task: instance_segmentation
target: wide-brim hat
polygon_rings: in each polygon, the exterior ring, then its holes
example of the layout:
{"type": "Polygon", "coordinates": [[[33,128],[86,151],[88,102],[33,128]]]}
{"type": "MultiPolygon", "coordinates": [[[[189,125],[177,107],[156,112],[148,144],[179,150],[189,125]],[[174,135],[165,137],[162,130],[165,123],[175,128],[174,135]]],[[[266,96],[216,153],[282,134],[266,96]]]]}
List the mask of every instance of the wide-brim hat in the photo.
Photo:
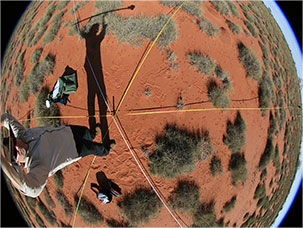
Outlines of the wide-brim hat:
{"type": "Polygon", "coordinates": [[[14,162],[17,155],[17,152],[15,147],[16,143],[16,139],[13,134],[9,134],[11,135],[8,137],[3,138],[3,140],[2,142],[4,154],[7,160],[11,162],[14,162]]]}

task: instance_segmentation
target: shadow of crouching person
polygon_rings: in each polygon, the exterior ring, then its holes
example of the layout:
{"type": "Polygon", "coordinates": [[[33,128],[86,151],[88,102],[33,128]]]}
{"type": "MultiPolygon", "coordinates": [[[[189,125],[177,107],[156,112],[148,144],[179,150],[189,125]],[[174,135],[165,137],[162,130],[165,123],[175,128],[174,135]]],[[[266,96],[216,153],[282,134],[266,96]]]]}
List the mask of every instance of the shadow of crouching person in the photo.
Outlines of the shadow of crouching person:
{"type": "Polygon", "coordinates": [[[121,189],[119,186],[107,178],[104,172],[98,172],[96,175],[98,184],[94,183],[91,184],[91,188],[93,192],[94,191],[101,204],[106,204],[111,202],[112,200],[112,196],[118,197],[122,194],[121,189]]]}

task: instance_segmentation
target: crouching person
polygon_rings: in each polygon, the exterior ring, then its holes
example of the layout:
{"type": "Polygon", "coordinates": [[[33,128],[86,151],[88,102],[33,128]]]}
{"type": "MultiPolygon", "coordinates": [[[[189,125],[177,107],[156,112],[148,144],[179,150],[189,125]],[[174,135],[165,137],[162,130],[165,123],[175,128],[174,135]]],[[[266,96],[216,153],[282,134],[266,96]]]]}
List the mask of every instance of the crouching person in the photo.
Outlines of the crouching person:
{"type": "Polygon", "coordinates": [[[38,197],[43,190],[48,179],[57,171],[88,155],[102,156],[106,156],[115,145],[115,141],[111,140],[106,144],[93,142],[96,134],[100,132],[100,127],[96,127],[94,132],[85,127],[72,125],[68,126],[50,127],[38,127],[29,129],[25,129],[14,117],[7,113],[1,115],[1,127],[7,128],[10,132],[10,137],[2,139],[1,165],[4,172],[18,190],[25,195],[31,197],[38,197]],[[25,168],[27,172],[23,169],[25,168]]]}

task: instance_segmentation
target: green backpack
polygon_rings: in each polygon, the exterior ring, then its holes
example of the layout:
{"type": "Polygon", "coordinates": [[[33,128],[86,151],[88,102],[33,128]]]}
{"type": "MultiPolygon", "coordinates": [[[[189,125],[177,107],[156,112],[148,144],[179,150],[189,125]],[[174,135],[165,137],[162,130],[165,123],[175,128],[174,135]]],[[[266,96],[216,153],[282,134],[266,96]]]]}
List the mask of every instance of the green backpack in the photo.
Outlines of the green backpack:
{"type": "Polygon", "coordinates": [[[66,75],[59,77],[52,90],[48,96],[48,99],[47,99],[50,103],[54,103],[59,102],[63,105],[66,105],[67,101],[69,101],[68,98],[69,94],[74,94],[76,91],[78,87],[77,78],[76,73],[74,73],[70,75],[66,75]]]}

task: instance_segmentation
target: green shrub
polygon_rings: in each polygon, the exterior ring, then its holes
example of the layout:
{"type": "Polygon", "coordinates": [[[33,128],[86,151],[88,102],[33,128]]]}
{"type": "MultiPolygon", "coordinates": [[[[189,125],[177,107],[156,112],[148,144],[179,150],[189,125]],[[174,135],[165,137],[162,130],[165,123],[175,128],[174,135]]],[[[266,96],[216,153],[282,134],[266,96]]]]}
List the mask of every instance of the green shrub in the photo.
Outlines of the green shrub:
{"type": "Polygon", "coordinates": [[[194,215],[200,205],[199,196],[200,198],[199,188],[194,182],[185,180],[180,180],[178,183],[177,187],[169,198],[169,201],[172,207],[176,210],[180,210],[184,212],[186,212],[191,215],[194,215]]]}
{"type": "Polygon", "coordinates": [[[58,107],[54,104],[52,103],[50,107],[51,108],[47,108],[45,104],[48,92],[48,90],[46,89],[42,89],[40,93],[36,99],[35,102],[34,114],[36,118],[36,120],[39,126],[60,126],[60,119],[56,118],[55,117],[60,115],[58,107]],[[53,117],[54,116],[54,118],[49,118],[47,117],[53,117]],[[46,117],[48,118],[42,118],[45,117],[46,117]]]}
{"type": "Polygon", "coordinates": [[[246,71],[246,76],[249,77],[253,78],[253,79],[258,81],[260,79],[262,71],[261,73],[261,69],[262,70],[258,59],[256,57],[253,52],[242,43],[239,43],[238,45],[239,57],[240,62],[242,63],[246,71]]]}
{"type": "Polygon", "coordinates": [[[211,161],[210,164],[210,170],[212,175],[215,176],[219,174],[219,175],[222,174],[223,170],[222,169],[221,160],[219,159],[215,156],[214,156],[211,161]]]}
{"type": "Polygon", "coordinates": [[[214,72],[216,65],[214,61],[210,59],[211,58],[199,52],[192,52],[186,55],[189,60],[191,65],[197,67],[199,72],[204,74],[209,75],[214,72]]]}
{"type": "Polygon", "coordinates": [[[246,161],[244,155],[245,154],[235,153],[233,154],[232,154],[229,167],[229,170],[231,170],[232,184],[236,186],[238,181],[240,181],[243,183],[246,181],[248,173],[248,171],[246,167],[246,161]]]}
{"type": "Polygon", "coordinates": [[[226,18],[226,22],[229,28],[233,33],[233,34],[237,35],[241,34],[242,29],[241,28],[240,26],[234,23],[227,19],[226,18]]]}
{"type": "Polygon", "coordinates": [[[59,204],[60,204],[63,209],[66,216],[70,217],[73,213],[73,207],[68,201],[65,196],[61,191],[57,191],[56,195],[56,199],[59,204]]]}
{"type": "Polygon", "coordinates": [[[193,223],[192,227],[218,227],[219,225],[219,223],[217,221],[215,211],[214,213],[213,203],[209,203],[211,204],[201,204],[199,208],[196,212],[194,216],[194,225],[193,223]]]}
{"type": "Polygon", "coordinates": [[[264,183],[259,183],[257,187],[256,188],[254,195],[254,199],[258,199],[263,198],[266,194],[266,187],[264,183]]]}
{"type": "Polygon", "coordinates": [[[28,101],[29,91],[30,93],[29,88],[29,84],[27,80],[25,80],[20,86],[18,92],[21,103],[25,103],[28,101]]]}
{"type": "Polygon", "coordinates": [[[52,225],[55,225],[56,223],[56,218],[53,212],[49,210],[48,209],[42,202],[42,201],[39,200],[38,203],[38,209],[43,216],[46,220],[47,221],[52,225]]]}
{"type": "Polygon", "coordinates": [[[274,151],[273,140],[273,138],[269,136],[267,140],[267,143],[264,151],[260,159],[259,165],[259,169],[263,169],[267,167],[267,166],[270,161],[274,151]]]}
{"type": "MultiPolygon", "coordinates": [[[[84,197],[82,197],[82,198],[79,205],[78,212],[80,216],[83,220],[89,224],[97,224],[103,222],[104,220],[103,216],[100,213],[95,206],[84,197]]],[[[75,200],[75,204],[79,203],[78,202],[78,198],[76,195],[75,200]]]]}
{"type": "Polygon", "coordinates": [[[42,50],[44,49],[41,48],[36,49],[34,52],[32,52],[30,60],[32,63],[37,64],[39,62],[41,54],[42,54],[42,50]]]}
{"type": "Polygon", "coordinates": [[[224,144],[228,146],[228,147],[232,152],[233,153],[241,153],[242,149],[242,148],[246,143],[245,137],[246,127],[245,121],[242,118],[240,112],[238,112],[236,118],[234,122],[234,125],[232,122],[228,121],[227,123],[227,127],[226,136],[224,136],[223,140],[224,144]]]}
{"type": "Polygon", "coordinates": [[[209,36],[212,37],[216,36],[219,32],[219,31],[216,26],[212,24],[212,23],[208,21],[208,19],[201,17],[200,18],[197,22],[198,25],[200,29],[204,32],[209,36]]]}
{"type": "Polygon", "coordinates": [[[224,89],[223,87],[219,87],[215,81],[211,81],[208,85],[208,97],[214,106],[218,108],[225,108],[229,107],[230,103],[230,102],[227,95],[224,93],[224,89]]]}
{"type": "Polygon", "coordinates": [[[167,125],[165,129],[165,134],[162,136],[156,136],[156,143],[154,151],[149,157],[150,162],[149,165],[149,169],[152,174],[156,174],[162,177],[167,178],[173,178],[180,175],[185,172],[191,172],[195,167],[195,163],[197,159],[201,156],[206,158],[212,151],[212,147],[209,142],[207,134],[200,139],[196,136],[187,132],[187,131],[178,129],[176,126],[167,125]]]}
{"type": "Polygon", "coordinates": [[[61,170],[58,170],[53,176],[53,180],[55,185],[60,189],[62,189],[64,184],[64,180],[63,175],[61,170]]]}
{"type": "Polygon", "coordinates": [[[228,212],[232,210],[235,206],[237,198],[237,196],[234,196],[230,201],[226,202],[224,206],[223,205],[223,210],[226,212],[228,212]]]}
{"type": "Polygon", "coordinates": [[[148,222],[149,220],[159,214],[162,205],[160,201],[156,195],[151,189],[139,188],[132,193],[127,193],[123,198],[118,204],[118,206],[120,209],[123,215],[125,216],[132,226],[148,222]]]}

